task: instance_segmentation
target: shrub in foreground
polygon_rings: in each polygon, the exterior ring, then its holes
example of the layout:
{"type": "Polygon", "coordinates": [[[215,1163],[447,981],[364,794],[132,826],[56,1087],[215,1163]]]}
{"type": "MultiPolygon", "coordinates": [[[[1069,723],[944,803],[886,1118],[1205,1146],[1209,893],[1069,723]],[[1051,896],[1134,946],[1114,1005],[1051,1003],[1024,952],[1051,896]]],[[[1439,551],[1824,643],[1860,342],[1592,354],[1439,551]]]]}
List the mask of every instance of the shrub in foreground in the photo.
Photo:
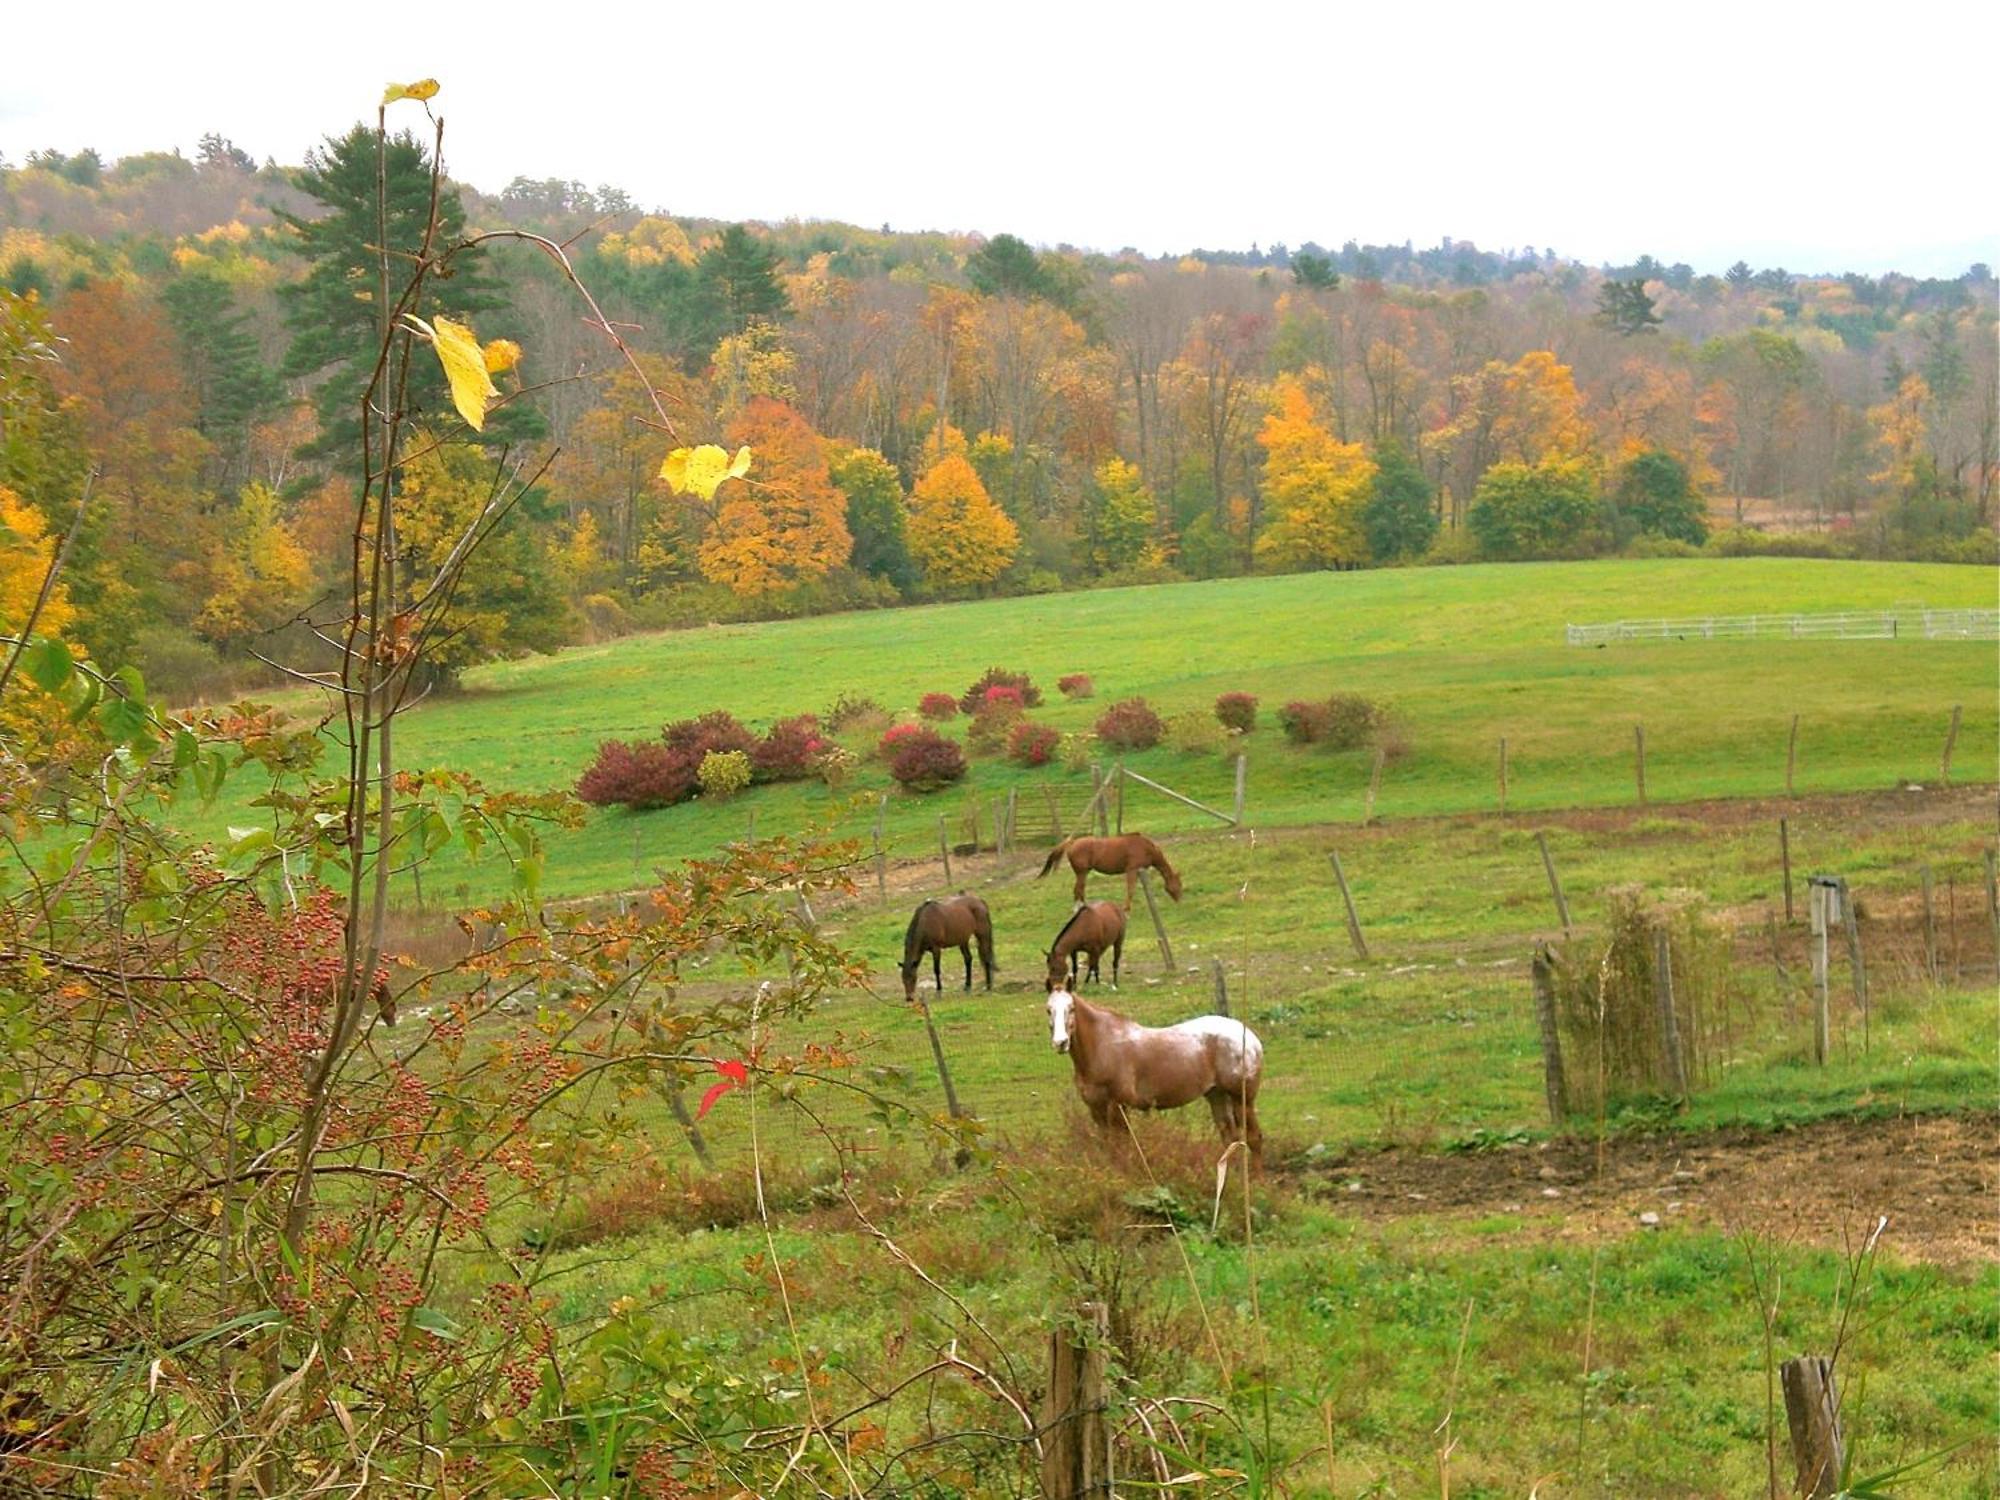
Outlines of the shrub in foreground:
{"type": "Polygon", "coordinates": [[[695,791],[697,762],[661,743],[650,741],[607,741],[600,744],[595,761],[585,770],[575,789],[578,799],[592,806],[624,805],[639,810],[669,806],[688,799],[695,791]]]}
{"type": "Polygon", "coordinates": [[[905,722],[894,724],[882,734],[875,747],[875,756],[886,761],[892,758],[896,750],[915,736],[926,734],[935,736],[935,732],[920,724],[905,722]]]}
{"type": "Polygon", "coordinates": [[[817,774],[817,758],[827,743],[815,715],[802,714],[776,722],[748,754],[755,780],[761,783],[809,779],[817,774]]]}
{"type": "Polygon", "coordinates": [[[749,758],[758,744],[757,736],[727,711],[715,710],[695,718],[670,723],[663,728],[662,737],[668,747],[690,757],[691,764],[698,767],[702,758],[710,752],[740,752],[749,758]]]}
{"type": "Polygon", "coordinates": [[[704,797],[727,798],[744,790],[752,783],[753,771],[751,757],[743,751],[711,751],[705,754],[699,766],[698,779],[704,797]]]}
{"type": "Polygon", "coordinates": [[[1207,754],[1220,752],[1230,737],[1227,729],[1212,716],[1197,709],[1188,709],[1173,716],[1167,723],[1166,738],[1172,748],[1186,753],[1207,754]]]}
{"type": "Polygon", "coordinates": [[[1142,750],[1157,745],[1164,734],[1164,723],[1143,697],[1136,697],[1112,705],[1097,721],[1096,736],[1103,743],[1118,750],[1142,750]]]}
{"type": "Polygon", "coordinates": [[[1258,700],[1253,694],[1238,691],[1222,693],[1215,701],[1214,712],[1216,720],[1225,728],[1233,732],[1246,733],[1255,728],[1258,700]]]}
{"type": "Polygon", "coordinates": [[[977,753],[995,753],[1005,748],[1015,728],[1024,721],[1022,708],[1009,696],[985,705],[973,715],[966,732],[966,744],[977,753]]]}
{"type": "Polygon", "coordinates": [[[919,712],[924,719],[936,721],[950,720],[959,713],[958,700],[946,692],[931,692],[923,695],[919,705],[919,712]]]}
{"type": "Polygon", "coordinates": [[[841,693],[820,717],[829,730],[836,733],[881,722],[887,718],[887,713],[877,701],[867,696],[841,693]]]}
{"type": "Polygon", "coordinates": [[[1009,687],[1019,691],[1023,707],[1035,707],[1041,704],[1042,696],[1026,673],[1010,671],[996,666],[987,669],[967,690],[959,700],[959,707],[967,714],[974,713],[985,699],[988,688],[1009,687]]]}
{"type": "Polygon", "coordinates": [[[966,774],[967,764],[964,754],[957,743],[924,726],[910,726],[913,732],[899,739],[889,759],[889,773],[901,785],[916,792],[931,792],[958,781],[966,774]]]}
{"type": "Polygon", "coordinates": [[[1280,723],[1289,739],[1297,744],[1323,744],[1332,749],[1344,750],[1361,747],[1388,722],[1385,708],[1372,700],[1357,694],[1334,694],[1329,699],[1317,701],[1296,700],[1286,704],[1279,714],[1280,723]]]}
{"type": "Polygon", "coordinates": [[[1086,700],[1094,694],[1094,683],[1088,674],[1076,673],[1063,676],[1058,681],[1058,689],[1064,698],[1075,701],[1086,700]]]}

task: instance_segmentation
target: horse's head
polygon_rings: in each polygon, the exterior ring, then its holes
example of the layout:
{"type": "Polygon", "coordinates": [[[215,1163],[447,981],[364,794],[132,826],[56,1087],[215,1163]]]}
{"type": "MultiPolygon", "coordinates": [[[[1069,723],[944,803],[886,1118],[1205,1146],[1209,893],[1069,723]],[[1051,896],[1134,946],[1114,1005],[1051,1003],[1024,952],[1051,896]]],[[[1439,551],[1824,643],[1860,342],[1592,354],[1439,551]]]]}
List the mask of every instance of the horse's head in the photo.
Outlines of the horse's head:
{"type": "Polygon", "coordinates": [[[921,955],[916,959],[900,963],[899,970],[901,975],[906,1001],[911,1002],[915,1000],[918,982],[918,974],[921,964],[921,955]]]}
{"type": "Polygon", "coordinates": [[[1074,998],[1066,988],[1057,987],[1049,993],[1046,1005],[1051,1025],[1051,1038],[1053,1049],[1060,1053],[1069,1052],[1075,1003],[1074,998]]]}
{"type": "Polygon", "coordinates": [[[1182,881],[1177,871],[1169,869],[1165,874],[1163,883],[1167,894],[1176,902],[1180,901],[1182,894],[1182,881]]]}
{"type": "Polygon", "coordinates": [[[1052,992],[1065,988],[1068,976],[1069,961],[1051,948],[1046,954],[1047,964],[1045,987],[1047,991],[1052,992]]]}

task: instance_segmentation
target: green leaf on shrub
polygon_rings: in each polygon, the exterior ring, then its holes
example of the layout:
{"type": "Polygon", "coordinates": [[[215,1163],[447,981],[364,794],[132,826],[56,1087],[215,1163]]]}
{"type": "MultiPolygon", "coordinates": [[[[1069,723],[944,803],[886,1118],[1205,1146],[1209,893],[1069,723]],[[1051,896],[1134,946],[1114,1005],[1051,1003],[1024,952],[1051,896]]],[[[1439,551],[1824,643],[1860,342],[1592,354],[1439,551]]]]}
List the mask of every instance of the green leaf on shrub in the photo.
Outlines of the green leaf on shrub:
{"type": "Polygon", "coordinates": [[[59,640],[45,639],[32,644],[24,654],[22,664],[30,679],[47,692],[56,693],[67,684],[74,670],[74,660],[67,646],[59,640]]]}
{"type": "Polygon", "coordinates": [[[440,1310],[429,1306],[420,1306],[412,1311],[411,1320],[414,1327],[447,1341],[458,1341],[462,1336],[462,1330],[450,1317],[440,1310]]]}

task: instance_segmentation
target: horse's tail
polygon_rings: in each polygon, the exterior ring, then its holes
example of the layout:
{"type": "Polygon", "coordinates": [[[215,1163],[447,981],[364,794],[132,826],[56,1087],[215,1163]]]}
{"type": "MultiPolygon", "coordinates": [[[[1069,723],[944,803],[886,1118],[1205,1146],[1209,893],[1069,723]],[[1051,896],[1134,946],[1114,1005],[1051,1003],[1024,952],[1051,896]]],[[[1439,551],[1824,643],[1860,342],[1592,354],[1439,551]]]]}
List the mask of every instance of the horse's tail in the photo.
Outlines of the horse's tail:
{"type": "Polygon", "coordinates": [[[924,900],[915,910],[906,929],[903,960],[905,964],[913,962],[919,955],[917,946],[921,921],[924,911],[935,903],[930,900],[924,900]]]}
{"type": "Polygon", "coordinates": [[[1043,878],[1050,874],[1055,867],[1069,845],[1070,839],[1063,839],[1051,850],[1037,878],[1043,878]]]}

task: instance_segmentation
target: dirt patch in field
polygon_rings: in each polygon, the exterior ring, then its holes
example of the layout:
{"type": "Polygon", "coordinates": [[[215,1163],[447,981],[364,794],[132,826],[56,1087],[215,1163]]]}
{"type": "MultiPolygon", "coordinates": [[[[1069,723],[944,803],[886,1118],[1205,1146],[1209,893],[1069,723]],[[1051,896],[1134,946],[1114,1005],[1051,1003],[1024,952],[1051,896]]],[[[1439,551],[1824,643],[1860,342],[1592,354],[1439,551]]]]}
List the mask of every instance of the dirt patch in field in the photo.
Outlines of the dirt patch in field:
{"type": "Polygon", "coordinates": [[[1890,1219],[1883,1246],[1904,1259],[1950,1264],[2000,1261],[2000,1114],[1835,1120],[1777,1132],[1745,1130],[1616,1138],[1598,1146],[1588,1141],[1555,1141],[1459,1155],[1398,1149],[1354,1155],[1311,1168],[1358,1217],[1380,1220],[1422,1214],[1459,1218],[1518,1217],[1519,1231],[1495,1230],[1540,1239],[1585,1239],[1683,1223],[1840,1248],[1847,1237],[1858,1243],[1881,1214],[1890,1219]]]}

